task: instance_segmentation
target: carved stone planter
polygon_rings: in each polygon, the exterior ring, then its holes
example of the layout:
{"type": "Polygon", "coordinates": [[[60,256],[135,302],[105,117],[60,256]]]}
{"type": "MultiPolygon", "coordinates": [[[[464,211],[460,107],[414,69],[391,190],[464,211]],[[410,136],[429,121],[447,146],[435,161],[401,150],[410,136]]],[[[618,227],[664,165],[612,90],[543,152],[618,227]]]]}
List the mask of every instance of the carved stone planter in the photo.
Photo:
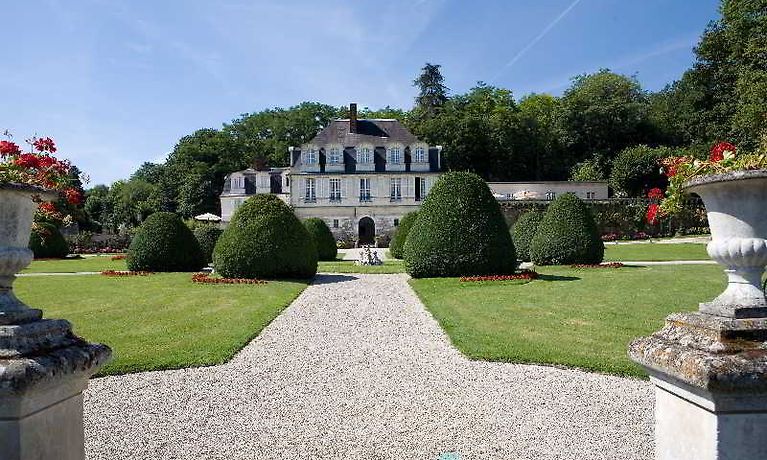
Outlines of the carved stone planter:
{"type": "Polygon", "coordinates": [[[70,323],[64,320],[43,319],[41,310],[28,307],[15,296],[12,287],[16,274],[30,263],[33,257],[28,245],[33,216],[37,206],[33,199],[35,195],[52,198],[46,190],[18,184],[0,184],[0,460],[81,460],[85,457],[82,418],[82,391],[87,387],[88,379],[111,357],[111,350],[105,345],[89,343],[73,334],[70,323]]]}
{"type": "Polygon", "coordinates": [[[724,267],[729,279],[726,290],[713,301],[699,304],[699,312],[669,315],[664,328],[650,336],[634,340],[629,347],[629,356],[645,368],[656,388],[656,460],[703,460],[767,458],[767,324],[767,309],[761,281],[767,257],[767,171],[757,170],[702,177],[687,184],[687,191],[700,194],[706,206],[712,237],[707,249],[710,256],[724,267]]]}

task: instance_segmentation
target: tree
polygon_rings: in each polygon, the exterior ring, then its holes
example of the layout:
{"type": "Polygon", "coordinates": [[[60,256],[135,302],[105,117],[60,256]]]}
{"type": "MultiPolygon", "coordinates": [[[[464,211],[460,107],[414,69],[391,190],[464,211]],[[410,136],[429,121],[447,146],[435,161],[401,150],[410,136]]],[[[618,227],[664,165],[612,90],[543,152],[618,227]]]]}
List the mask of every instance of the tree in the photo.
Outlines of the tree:
{"type": "Polygon", "coordinates": [[[419,93],[416,97],[414,111],[419,119],[423,120],[430,119],[437,115],[441,108],[448,100],[447,94],[449,90],[444,84],[444,79],[440,70],[441,66],[437,64],[426,63],[422,70],[418,78],[413,81],[413,85],[419,89],[419,93]]]}
{"type": "Polygon", "coordinates": [[[561,126],[562,109],[560,100],[553,96],[546,94],[532,94],[522,98],[518,105],[520,126],[523,137],[523,142],[518,143],[521,156],[531,169],[531,176],[527,179],[542,180],[560,180],[566,177],[572,162],[564,148],[564,133],[561,126]]]}
{"type": "Polygon", "coordinates": [[[673,150],[666,147],[653,148],[645,145],[637,145],[625,149],[620,152],[613,162],[610,177],[610,185],[616,194],[622,196],[643,197],[650,188],[666,188],[667,180],[664,175],[660,173],[659,160],[666,157],[673,155],[673,150]]]}
{"type": "Polygon", "coordinates": [[[609,161],[604,155],[596,154],[591,157],[574,165],[571,171],[569,180],[576,181],[605,181],[608,177],[607,170],[609,170],[609,161]]]}

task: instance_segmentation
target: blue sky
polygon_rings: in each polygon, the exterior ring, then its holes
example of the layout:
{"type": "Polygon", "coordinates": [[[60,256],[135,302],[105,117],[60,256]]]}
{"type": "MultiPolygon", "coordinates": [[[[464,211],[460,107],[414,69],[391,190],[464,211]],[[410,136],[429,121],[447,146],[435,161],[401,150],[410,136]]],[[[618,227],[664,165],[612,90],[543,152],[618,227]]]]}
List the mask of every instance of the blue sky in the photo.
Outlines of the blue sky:
{"type": "Polygon", "coordinates": [[[3,100],[0,106],[0,130],[11,129],[17,142],[35,133],[56,138],[62,156],[70,159],[91,177],[91,185],[128,177],[143,161],[161,161],[180,137],[202,127],[218,127],[243,113],[310,100],[339,105],[354,101],[372,108],[388,105],[409,108],[416,93],[411,84],[425,61],[442,64],[447,84],[453,92],[464,92],[479,81],[511,89],[517,98],[531,92],[562,93],[572,76],[605,68],[637,77],[646,89],[657,90],[679,77],[693,61],[692,49],[707,23],[718,16],[716,0],[395,0],[380,1],[134,0],[5,0],[2,9],[4,19],[0,39],[3,62],[0,78],[3,100]]]}

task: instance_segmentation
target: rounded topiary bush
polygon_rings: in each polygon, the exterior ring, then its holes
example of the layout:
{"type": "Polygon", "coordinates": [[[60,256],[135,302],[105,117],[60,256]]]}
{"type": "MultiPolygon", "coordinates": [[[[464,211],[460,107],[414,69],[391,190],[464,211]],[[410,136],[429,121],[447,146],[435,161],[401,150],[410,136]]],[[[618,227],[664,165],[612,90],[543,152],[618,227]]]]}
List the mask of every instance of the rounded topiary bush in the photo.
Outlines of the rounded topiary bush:
{"type": "Polygon", "coordinates": [[[212,256],[214,248],[219,238],[223,232],[223,230],[214,225],[208,224],[203,224],[195,227],[193,233],[198,242],[206,263],[212,262],[212,256]]]}
{"type": "Polygon", "coordinates": [[[319,260],[328,261],[336,260],[338,250],[335,238],[324,220],[317,218],[309,218],[304,221],[304,225],[309,233],[312,237],[317,248],[319,260]]]}
{"type": "Polygon", "coordinates": [[[602,262],[604,255],[604,246],[601,240],[593,217],[588,207],[577,197],[570,192],[559,196],[551,203],[532,240],[530,247],[530,255],[533,263],[540,265],[577,264],[596,264],[602,262]]]}
{"type": "Polygon", "coordinates": [[[420,209],[419,214],[406,239],[404,250],[404,258],[407,271],[412,277],[441,277],[495,274],[510,274],[516,269],[516,257],[512,240],[498,203],[483,180],[475,174],[466,172],[451,172],[445,174],[437,181],[420,209]]]}
{"type": "Polygon", "coordinates": [[[415,222],[418,215],[418,211],[412,211],[403,216],[398,225],[389,246],[390,253],[394,258],[401,259],[404,257],[404,247],[407,237],[412,226],[415,222]]]}
{"type": "Polygon", "coordinates": [[[240,278],[309,278],[315,275],[317,270],[318,253],[313,239],[305,227],[295,215],[291,208],[276,196],[267,194],[260,194],[249,199],[239,207],[215,247],[213,257],[215,270],[225,277],[240,278]]]}
{"type": "Polygon", "coordinates": [[[157,212],[152,214],[144,221],[136,232],[129,247],[126,260],[128,269],[134,271],[174,272],[195,271],[201,269],[205,264],[204,256],[197,241],[192,232],[177,214],[169,212],[157,212]]]}
{"type": "Polygon", "coordinates": [[[67,256],[69,252],[69,245],[55,224],[45,222],[34,224],[31,234],[28,247],[32,250],[35,258],[63,258],[67,256]]]}
{"type": "Polygon", "coordinates": [[[544,216],[544,212],[534,211],[530,211],[521,215],[511,230],[512,238],[518,259],[526,262],[530,261],[530,244],[538,229],[538,227],[544,216]]]}

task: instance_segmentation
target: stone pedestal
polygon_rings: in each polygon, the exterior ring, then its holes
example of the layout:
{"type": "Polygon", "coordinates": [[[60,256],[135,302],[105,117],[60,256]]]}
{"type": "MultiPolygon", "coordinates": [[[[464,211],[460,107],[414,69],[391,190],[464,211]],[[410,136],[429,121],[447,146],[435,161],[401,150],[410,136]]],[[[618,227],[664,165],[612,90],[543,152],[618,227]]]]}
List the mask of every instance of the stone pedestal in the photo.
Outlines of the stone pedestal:
{"type": "Polygon", "coordinates": [[[638,339],[631,343],[629,352],[632,359],[644,366],[650,375],[656,394],[656,460],[680,460],[767,459],[767,319],[737,319],[698,313],[669,315],[663,329],[649,337],[638,339]]]}

